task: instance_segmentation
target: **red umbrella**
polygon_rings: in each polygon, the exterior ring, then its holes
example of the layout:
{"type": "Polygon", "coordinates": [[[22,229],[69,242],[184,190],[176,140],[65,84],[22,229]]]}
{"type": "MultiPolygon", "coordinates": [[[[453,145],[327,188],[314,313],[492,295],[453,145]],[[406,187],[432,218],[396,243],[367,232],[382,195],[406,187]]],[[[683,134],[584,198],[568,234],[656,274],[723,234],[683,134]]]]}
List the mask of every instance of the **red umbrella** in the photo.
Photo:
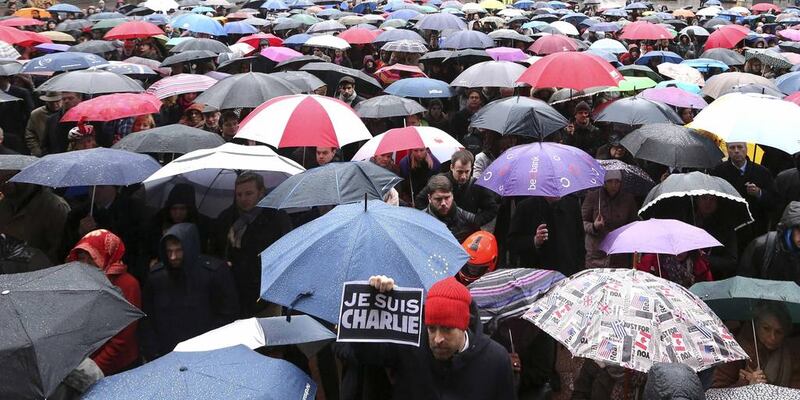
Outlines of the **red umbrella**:
{"type": "Polygon", "coordinates": [[[578,43],[574,40],[564,35],[548,35],[550,36],[545,36],[538,39],[527,49],[537,55],[546,55],[561,52],[569,52],[578,51],[579,47],[578,43]]]}
{"type": "Polygon", "coordinates": [[[14,28],[4,26],[0,26],[0,41],[3,41],[13,45],[19,45],[24,47],[28,47],[44,43],[52,43],[52,40],[44,36],[34,32],[24,31],[14,28]]]}
{"type": "Polygon", "coordinates": [[[788,96],[783,99],[783,100],[792,102],[798,105],[800,105],[800,92],[795,92],[795,93],[788,96]]]}
{"type": "Polygon", "coordinates": [[[774,4],[770,3],[758,3],[753,5],[750,9],[751,11],[764,13],[765,12],[769,12],[767,11],[773,10],[778,13],[781,12],[781,8],[778,6],[774,4]]]}
{"type": "Polygon", "coordinates": [[[100,96],[80,103],[65,113],[61,120],[63,122],[78,121],[84,119],[90,121],[110,121],[122,118],[132,117],[142,115],[158,113],[161,106],[161,101],[153,95],[144,93],[118,93],[100,96]]]}
{"type": "Polygon", "coordinates": [[[46,25],[44,22],[36,19],[24,17],[15,17],[0,21],[0,25],[8,27],[36,26],[46,25]]]}
{"type": "Polygon", "coordinates": [[[674,36],[665,27],[644,21],[638,21],[629,24],[624,27],[620,36],[620,39],[633,40],[651,40],[672,39],[674,36]]]}
{"type": "Polygon", "coordinates": [[[540,59],[530,66],[520,77],[517,82],[528,84],[535,88],[553,87],[580,90],[598,86],[616,86],[623,80],[623,76],[605,60],[593,54],[585,52],[561,52],[548,55],[540,59]]]}
{"type": "Polygon", "coordinates": [[[283,40],[275,35],[262,33],[259,33],[243,37],[236,42],[239,43],[246,43],[254,48],[258,49],[261,40],[268,40],[269,46],[282,46],[283,40]]]}
{"type": "Polygon", "coordinates": [[[351,28],[341,32],[338,36],[345,40],[350,44],[356,45],[359,44],[369,44],[383,31],[379,30],[370,30],[363,28],[351,28]]]}
{"type": "Polygon", "coordinates": [[[403,78],[429,78],[419,67],[402,64],[394,64],[382,68],[376,71],[374,75],[382,83],[387,86],[403,78]]]}
{"type": "Polygon", "coordinates": [[[108,40],[114,39],[123,40],[145,38],[164,34],[163,30],[154,24],[144,21],[129,21],[116,26],[110,30],[105,34],[104,38],[108,40]]]}
{"type": "Polygon", "coordinates": [[[705,49],[720,48],[732,49],[741,41],[746,37],[749,32],[749,29],[740,25],[735,25],[726,25],[720,26],[710,35],[705,44],[705,49]]]}

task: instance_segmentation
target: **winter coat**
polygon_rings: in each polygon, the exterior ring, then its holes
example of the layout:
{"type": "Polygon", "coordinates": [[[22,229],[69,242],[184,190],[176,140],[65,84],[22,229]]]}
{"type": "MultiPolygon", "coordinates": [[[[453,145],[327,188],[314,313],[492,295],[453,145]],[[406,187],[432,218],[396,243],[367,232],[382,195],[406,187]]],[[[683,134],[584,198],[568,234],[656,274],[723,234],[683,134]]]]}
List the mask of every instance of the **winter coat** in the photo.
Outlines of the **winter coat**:
{"type": "Polygon", "coordinates": [[[159,251],[159,262],[151,270],[145,287],[143,299],[143,311],[148,315],[141,322],[143,352],[148,361],[172,351],[178,343],[222,326],[233,321],[239,312],[238,297],[229,267],[221,260],[200,253],[199,237],[195,225],[183,223],[172,226],[163,237],[159,251]],[[174,268],[169,265],[166,254],[166,239],[172,237],[180,241],[183,249],[183,262],[179,268],[174,268]]]}
{"type": "MultiPolygon", "coordinates": [[[[466,184],[458,184],[450,171],[439,175],[446,176],[453,186],[453,197],[456,204],[465,211],[475,214],[475,222],[478,226],[482,226],[490,222],[497,216],[497,212],[499,208],[499,196],[489,190],[475,184],[476,178],[471,178],[466,184]]],[[[426,187],[417,194],[415,201],[415,207],[421,210],[427,208],[429,191],[426,187]]]]}
{"type": "Polygon", "coordinates": [[[601,188],[588,193],[582,205],[581,210],[583,225],[585,233],[586,268],[629,267],[629,257],[623,255],[610,257],[599,249],[600,244],[608,233],[620,227],[636,220],[638,208],[634,196],[629,193],[620,191],[613,198],[609,196],[605,189],[601,188]],[[604,220],[604,228],[599,231],[594,228],[594,221],[598,214],[598,209],[604,220]]]}
{"type": "Polygon", "coordinates": [[[800,284],[800,251],[791,242],[791,229],[800,226],[800,202],[794,201],[787,206],[779,223],[776,231],[770,232],[755,239],[745,249],[740,259],[738,275],[773,280],[794,281],[800,284]]]}
{"type": "MultiPolygon", "coordinates": [[[[110,339],[99,349],[94,353],[91,357],[106,376],[116,373],[124,371],[137,364],[139,359],[139,341],[137,335],[138,320],[126,327],[110,339]]],[[[126,272],[121,274],[108,276],[111,283],[115,286],[120,289],[123,295],[128,302],[140,309],[142,308],[141,290],[138,281],[130,274],[126,272]]]]}
{"type": "Polygon", "coordinates": [[[41,106],[32,111],[25,130],[25,142],[31,154],[38,157],[43,154],[42,145],[46,131],[48,117],[58,112],[50,112],[46,106],[41,106]]]}
{"type": "Polygon", "coordinates": [[[532,197],[518,203],[512,216],[508,233],[508,247],[512,254],[519,258],[518,265],[522,267],[552,269],[557,270],[567,277],[584,268],[585,260],[584,231],[578,199],[572,196],[566,196],[551,204],[541,197],[532,197]],[[541,224],[547,224],[549,239],[543,243],[541,247],[537,249],[534,244],[534,238],[537,227],[541,224]]]}
{"type": "Polygon", "coordinates": [[[66,111],[63,109],[48,116],[45,123],[45,133],[41,145],[42,155],[62,153],[67,151],[69,144],[68,136],[70,129],[74,128],[78,124],[74,122],[62,122],[60,121],[66,111]]]}
{"type": "Polygon", "coordinates": [[[440,216],[430,208],[430,204],[425,210],[425,212],[445,224],[459,243],[463,242],[470,235],[480,229],[480,225],[476,223],[477,219],[475,214],[466,211],[461,208],[454,202],[447,216],[440,216]]]}
{"type": "Polygon", "coordinates": [[[737,230],[740,248],[745,246],[754,238],[767,232],[769,225],[770,210],[777,204],[777,191],[771,173],[764,167],[748,160],[746,164],[744,174],[729,160],[712,169],[711,175],[721,177],[730,183],[748,203],[754,222],[737,230]],[[760,199],[748,194],[744,185],[748,182],[753,183],[761,189],[762,193],[760,199]]]}
{"type": "Polygon", "coordinates": [[[40,250],[30,246],[18,239],[5,235],[0,235],[0,274],[8,274],[30,272],[49,267],[53,265],[47,256],[40,250]]]}
{"type": "Polygon", "coordinates": [[[16,151],[21,153],[25,152],[26,148],[24,141],[25,130],[28,122],[29,117],[34,106],[30,91],[22,87],[11,85],[6,93],[7,94],[22,100],[10,102],[0,103],[0,128],[4,131],[5,137],[6,145],[16,151]]]}
{"type": "Polygon", "coordinates": [[[647,375],[647,380],[644,390],[644,400],[660,400],[664,399],[679,400],[705,400],[705,391],[697,374],[690,368],[684,364],[674,363],[659,363],[654,364],[650,369],[647,375]]]}
{"type": "Polygon", "coordinates": [[[427,184],[428,180],[440,170],[440,163],[435,158],[431,156],[432,160],[432,167],[429,168],[427,164],[423,162],[420,166],[412,170],[411,168],[410,153],[402,158],[398,164],[400,171],[400,176],[405,179],[401,184],[404,194],[416,196],[416,194],[422,191],[427,184]]]}
{"type": "Polygon", "coordinates": [[[59,253],[65,223],[70,210],[69,206],[64,200],[53,193],[50,189],[34,185],[22,184],[14,184],[16,188],[14,194],[8,194],[0,203],[0,232],[27,242],[27,244],[44,252],[54,264],[63,260],[59,253]]]}
{"type": "Polygon", "coordinates": [[[780,218],[780,214],[791,201],[800,201],[800,168],[794,167],[780,172],[775,179],[775,183],[779,197],[778,203],[775,208],[777,211],[777,217],[780,218]]]}
{"type": "Polygon", "coordinates": [[[598,150],[606,141],[599,128],[598,128],[590,122],[586,125],[574,124],[575,128],[573,134],[564,136],[564,143],[582,149],[588,154],[593,156],[597,154],[598,150]]]}

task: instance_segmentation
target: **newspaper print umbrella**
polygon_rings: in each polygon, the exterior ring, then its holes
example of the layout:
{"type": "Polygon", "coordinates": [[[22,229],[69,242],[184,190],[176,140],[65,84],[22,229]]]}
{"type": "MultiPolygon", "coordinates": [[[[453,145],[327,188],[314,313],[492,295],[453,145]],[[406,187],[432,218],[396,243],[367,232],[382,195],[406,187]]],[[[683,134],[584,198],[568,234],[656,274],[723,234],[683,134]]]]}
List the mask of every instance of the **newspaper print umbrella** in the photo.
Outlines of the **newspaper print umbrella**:
{"type": "Polygon", "coordinates": [[[767,384],[755,384],[732,388],[715,388],[707,390],[705,394],[707,400],[771,400],[775,399],[788,400],[800,400],[800,390],[767,384]]]}
{"type": "Polygon", "coordinates": [[[716,365],[747,358],[745,351],[741,348],[721,321],[703,301],[681,286],[648,273],[632,269],[588,269],[561,281],[531,307],[523,316],[564,345],[573,355],[645,372],[656,362],[683,363],[698,372],[716,365]]]}
{"type": "Polygon", "coordinates": [[[473,299],[478,307],[481,320],[484,324],[498,324],[503,320],[522,316],[538,298],[558,282],[566,278],[563,274],[557,271],[540,269],[519,268],[515,269],[501,269],[487,274],[468,286],[473,299]]]}

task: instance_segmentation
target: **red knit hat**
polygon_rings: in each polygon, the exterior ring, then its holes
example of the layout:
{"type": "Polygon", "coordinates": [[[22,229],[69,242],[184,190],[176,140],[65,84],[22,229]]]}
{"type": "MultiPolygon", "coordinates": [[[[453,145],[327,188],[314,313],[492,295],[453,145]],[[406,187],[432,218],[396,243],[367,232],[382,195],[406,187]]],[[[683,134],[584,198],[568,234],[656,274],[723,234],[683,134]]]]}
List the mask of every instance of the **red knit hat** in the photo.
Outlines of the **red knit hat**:
{"type": "Polygon", "coordinates": [[[424,319],[425,325],[432,326],[441,326],[451,328],[456,328],[462,330],[467,330],[470,318],[470,311],[471,295],[468,289],[453,277],[450,277],[437,282],[429,289],[424,308],[424,319]]]}

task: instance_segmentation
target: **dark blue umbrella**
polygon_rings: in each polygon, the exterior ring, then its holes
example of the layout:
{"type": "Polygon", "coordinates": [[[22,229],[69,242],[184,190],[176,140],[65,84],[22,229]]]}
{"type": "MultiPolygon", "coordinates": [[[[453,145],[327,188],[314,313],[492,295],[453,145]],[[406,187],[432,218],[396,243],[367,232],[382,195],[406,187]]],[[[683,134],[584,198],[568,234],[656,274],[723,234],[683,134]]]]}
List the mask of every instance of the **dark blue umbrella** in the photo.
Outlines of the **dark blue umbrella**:
{"type": "Polygon", "coordinates": [[[371,276],[380,274],[391,276],[401,287],[428,288],[438,280],[453,276],[469,258],[447,227],[429,214],[412,208],[391,206],[376,200],[338,206],[323,216],[294,230],[276,242],[261,254],[262,266],[261,295],[265,300],[298,310],[332,323],[337,323],[343,283],[349,281],[366,280],[371,276]]]}
{"type": "Polygon", "coordinates": [[[96,148],[48,155],[24,169],[9,180],[12,182],[27,183],[56,188],[61,187],[108,185],[114,185],[123,186],[141,182],[160,168],[159,164],[149,156],[126,151],[102,148],[96,148]]]}
{"type": "Polygon", "coordinates": [[[494,40],[485,33],[473,30],[462,30],[454,33],[446,37],[441,47],[444,49],[454,49],[458,50],[465,49],[487,49],[485,48],[495,47],[494,40]]]}
{"type": "Polygon", "coordinates": [[[446,82],[429,78],[407,78],[396,81],[385,89],[385,93],[402,97],[419,98],[448,98],[455,95],[453,88],[449,86],[446,82]]]}
{"type": "Polygon", "coordinates": [[[417,29],[440,31],[447,29],[462,30],[467,30],[466,22],[454,15],[446,13],[437,13],[435,14],[429,14],[424,16],[416,25],[417,29]]]}
{"type": "Polygon", "coordinates": [[[373,2],[363,2],[358,4],[353,8],[353,12],[360,14],[368,14],[377,9],[377,3],[373,2]]]}
{"type": "Polygon", "coordinates": [[[520,0],[512,4],[513,7],[518,9],[529,10],[533,8],[535,4],[535,2],[531,0],[520,0]]]}
{"type": "Polygon", "coordinates": [[[682,62],[683,58],[679,55],[673,52],[667,51],[651,51],[644,54],[638,59],[635,62],[635,64],[640,65],[646,65],[652,58],[658,57],[661,59],[660,63],[673,63],[678,64],[682,62]]]}
{"type": "Polygon", "coordinates": [[[108,64],[108,61],[97,55],[89,53],[75,52],[58,53],[50,54],[32,59],[23,66],[19,73],[56,72],[61,72],[86,69],[92,67],[108,64]]]}
{"type": "Polygon", "coordinates": [[[262,207],[279,209],[307,207],[326,205],[336,205],[363,201],[366,195],[371,199],[382,200],[387,192],[399,183],[402,179],[390,171],[369,161],[358,162],[336,162],[308,170],[288,178],[269,193],[258,205],[262,207]]]}
{"type": "Polygon", "coordinates": [[[795,92],[800,91],[800,72],[791,72],[781,76],[777,78],[775,82],[777,86],[783,93],[790,94],[795,92]]]}
{"type": "Polygon", "coordinates": [[[314,399],[317,386],[310,377],[289,362],[260,355],[244,346],[240,345],[216,350],[201,352],[173,352],[135,369],[105,378],[96,383],[81,399],[119,400],[124,399],[170,399],[174,400],[231,399],[314,399]]]}
{"type": "Polygon", "coordinates": [[[386,43],[394,41],[403,40],[409,40],[418,41],[424,44],[426,41],[416,32],[411,30],[405,29],[393,29],[391,30],[385,31],[378,35],[373,41],[373,43],[386,43]]]}

